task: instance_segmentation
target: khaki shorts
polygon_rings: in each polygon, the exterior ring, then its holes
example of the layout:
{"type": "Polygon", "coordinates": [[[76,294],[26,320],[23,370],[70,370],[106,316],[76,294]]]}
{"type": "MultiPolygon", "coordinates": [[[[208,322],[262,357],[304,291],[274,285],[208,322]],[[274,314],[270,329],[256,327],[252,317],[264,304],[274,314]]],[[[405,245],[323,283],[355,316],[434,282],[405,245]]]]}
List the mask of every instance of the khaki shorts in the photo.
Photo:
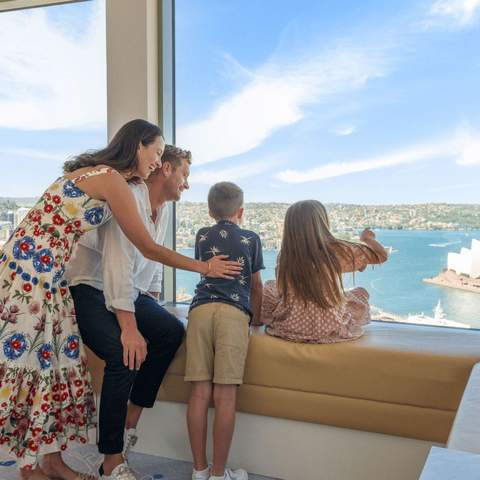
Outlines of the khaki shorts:
{"type": "Polygon", "coordinates": [[[218,302],[201,305],[192,309],[188,316],[188,322],[186,338],[186,362],[185,381],[210,381],[221,384],[242,384],[249,337],[249,316],[244,312],[234,306],[218,302]]]}

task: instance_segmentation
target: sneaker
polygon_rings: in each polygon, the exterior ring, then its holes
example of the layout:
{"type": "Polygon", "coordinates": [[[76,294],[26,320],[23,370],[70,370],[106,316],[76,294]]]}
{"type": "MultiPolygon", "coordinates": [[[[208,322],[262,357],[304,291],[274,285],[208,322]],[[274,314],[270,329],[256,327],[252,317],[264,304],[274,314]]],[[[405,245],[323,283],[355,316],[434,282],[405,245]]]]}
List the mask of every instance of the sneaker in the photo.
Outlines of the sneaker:
{"type": "Polygon", "coordinates": [[[138,436],[136,434],[136,429],[134,428],[130,428],[125,431],[124,446],[124,448],[122,453],[124,460],[125,458],[125,463],[128,463],[128,457],[131,450],[134,447],[138,440],[138,436]]]}
{"type": "Polygon", "coordinates": [[[103,463],[99,469],[99,480],[138,480],[131,469],[126,463],[122,463],[113,469],[110,475],[105,475],[103,468],[103,463]]]}
{"type": "Polygon", "coordinates": [[[209,477],[209,480],[248,480],[248,474],[246,470],[242,469],[238,469],[234,470],[230,469],[226,469],[224,475],[222,476],[213,476],[213,475],[209,477]]]}
{"type": "Polygon", "coordinates": [[[192,480],[209,480],[210,476],[210,469],[208,466],[206,469],[202,470],[197,470],[193,469],[192,476],[192,480]]]}

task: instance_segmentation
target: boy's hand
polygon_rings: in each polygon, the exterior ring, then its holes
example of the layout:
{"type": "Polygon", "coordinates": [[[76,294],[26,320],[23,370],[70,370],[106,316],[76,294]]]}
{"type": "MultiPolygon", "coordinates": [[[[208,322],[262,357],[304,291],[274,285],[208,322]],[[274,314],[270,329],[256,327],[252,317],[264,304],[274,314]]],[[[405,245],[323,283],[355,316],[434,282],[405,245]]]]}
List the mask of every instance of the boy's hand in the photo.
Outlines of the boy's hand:
{"type": "Polygon", "coordinates": [[[370,240],[374,240],[376,237],[375,233],[371,230],[369,228],[365,228],[360,235],[360,241],[364,242],[368,242],[370,240]]]}
{"type": "Polygon", "coordinates": [[[231,261],[227,260],[229,258],[228,255],[216,255],[207,262],[208,266],[208,270],[204,275],[208,277],[219,278],[232,279],[237,276],[241,273],[243,267],[239,262],[235,261],[231,261]]]}

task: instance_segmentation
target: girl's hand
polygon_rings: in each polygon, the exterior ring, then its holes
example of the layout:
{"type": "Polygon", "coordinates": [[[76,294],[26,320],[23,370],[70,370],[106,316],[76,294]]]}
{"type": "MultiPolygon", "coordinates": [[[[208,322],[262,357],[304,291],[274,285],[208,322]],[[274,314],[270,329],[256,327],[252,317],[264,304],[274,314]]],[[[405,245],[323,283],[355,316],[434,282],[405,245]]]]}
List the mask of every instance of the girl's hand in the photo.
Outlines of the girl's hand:
{"type": "Polygon", "coordinates": [[[205,274],[205,276],[215,278],[219,278],[232,279],[237,276],[241,273],[243,267],[239,262],[235,261],[228,261],[228,255],[216,255],[206,262],[208,266],[208,270],[205,274]]]}
{"type": "Polygon", "coordinates": [[[360,241],[364,242],[368,242],[370,240],[374,240],[376,237],[375,233],[371,230],[369,228],[365,228],[360,235],[360,241]]]}

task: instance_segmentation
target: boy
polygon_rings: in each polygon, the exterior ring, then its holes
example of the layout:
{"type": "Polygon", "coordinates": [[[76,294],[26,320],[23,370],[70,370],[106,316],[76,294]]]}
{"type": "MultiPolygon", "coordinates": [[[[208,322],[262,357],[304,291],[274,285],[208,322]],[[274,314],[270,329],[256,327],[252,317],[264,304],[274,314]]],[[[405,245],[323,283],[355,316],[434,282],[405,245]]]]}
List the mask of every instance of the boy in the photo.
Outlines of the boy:
{"type": "Polygon", "coordinates": [[[260,269],[264,269],[261,243],[257,233],[239,228],[243,215],[243,191],[235,184],[228,182],[219,182],[211,188],[208,195],[209,215],[217,221],[216,225],[200,229],[197,234],[195,248],[195,258],[205,260],[215,255],[224,254],[240,262],[243,267],[241,274],[233,280],[202,278],[198,284],[188,317],[187,338],[187,355],[185,381],[193,382],[187,412],[187,423],[194,464],[192,480],[248,480],[248,473],[242,469],[235,470],[225,469],[234,429],[237,386],[242,383],[248,345],[249,321],[260,319],[262,292],[260,269]],[[215,417],[213,430],[213,466],[209,469],[206,456],[207,414],[212,393],[215,407],[215,417]]]}

